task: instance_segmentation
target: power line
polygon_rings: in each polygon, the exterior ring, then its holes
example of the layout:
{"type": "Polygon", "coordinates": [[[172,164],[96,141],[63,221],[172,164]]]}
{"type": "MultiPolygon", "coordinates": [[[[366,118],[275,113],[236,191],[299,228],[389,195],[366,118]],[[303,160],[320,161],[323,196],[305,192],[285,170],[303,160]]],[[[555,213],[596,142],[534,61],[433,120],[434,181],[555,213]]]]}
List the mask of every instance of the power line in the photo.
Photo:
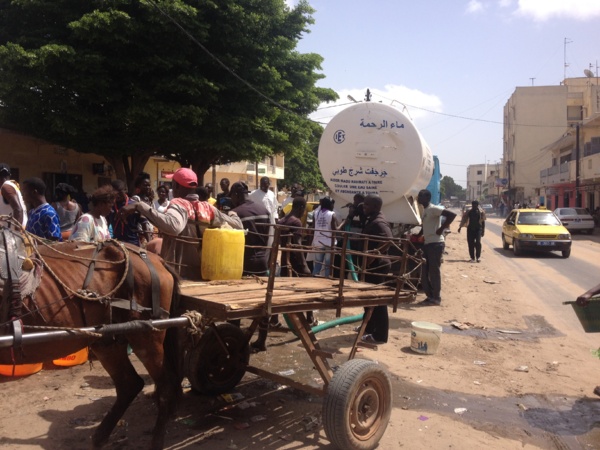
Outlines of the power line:
{"type": "Polygon", "coordinates": [[[325,125],[322,123],[300,115],[294,111],[287,108],[261,91],[239,75],[232,69],[211,52],[176,20],[165,11],[153,0],[148,0],[148,2],[185,34],[188,38],[206,53],[211,58],[224,69],[241,82],[264,99],[275,106],[300,118],[315,123],[325,125]]]}

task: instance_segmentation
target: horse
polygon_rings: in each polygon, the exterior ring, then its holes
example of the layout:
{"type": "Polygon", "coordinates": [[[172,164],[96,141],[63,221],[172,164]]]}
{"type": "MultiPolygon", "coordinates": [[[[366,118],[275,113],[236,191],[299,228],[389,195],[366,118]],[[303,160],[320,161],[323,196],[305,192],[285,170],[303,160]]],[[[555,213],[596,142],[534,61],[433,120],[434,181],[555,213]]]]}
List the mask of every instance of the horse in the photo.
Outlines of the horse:
{"type": "MultiPolygon", "coordinates": [[[[3,300],[0,319],[0,335],[16,335],[21,323],[25,333],[38,331],[35,326],[68,329],[123,323],[138,319],[161,318],[175,313],[179,302],[179,283],[177,277],[158,255],[111,240],[95,244],[72,242],[49,244],[26,232],[0,226],[0,273],[4,281],[3,300]],[[23,284],[23,279],[28,277],[30,282],[23,284]],[[14,282],[17,277],[21,279],[21,283],[14,282]],[[31,256],[25,255],[29,247],[31,256]]],[[[154,382],[158,413],[153,431],[151,448],[156,449],[163,448],[167,423],[181,394],[182,369],[178,330],[172,328],[167,331],[149,330],[132,332],[109,338],[74,332],[77,337],[71,340],[0,348],[0,364],[18,364],[44,362],[68,355],[88,346],[112,379],[117,393],[117,399],[92,436],[92,447],[99,448],[106,444],[115,426],[145,384],[128,358],[128,344],[147,370],[154,382]]]]}

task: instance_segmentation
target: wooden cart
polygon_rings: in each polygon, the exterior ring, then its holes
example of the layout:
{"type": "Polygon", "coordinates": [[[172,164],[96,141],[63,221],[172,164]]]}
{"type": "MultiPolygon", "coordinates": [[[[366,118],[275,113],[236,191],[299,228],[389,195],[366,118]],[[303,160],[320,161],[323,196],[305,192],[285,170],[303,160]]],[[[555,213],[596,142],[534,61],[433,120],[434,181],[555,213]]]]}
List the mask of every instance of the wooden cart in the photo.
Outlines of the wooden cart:
{"type": "MultiPolygon", "coordinates": [[[[376,347],[360,340],[375,306],[390,305],[395,312],[398,303],[415,301],[416,288],[406,281],[405,270],[410,254],[405,251],[400,255],[401,269],[393,285],[378,285],[347,280],[343,276],[339,279],[317,278],[293,278],[257,277],[235,281],[187,282],[182,285],[182,308],[199,312],[206,318],[210,318],[211,323],[198,343],[186,355],[187,375],[193,389],[203,393],[223,393],[233,389],[247,372],[323,397],[323,423],[326,434],[330,441],[341,449],[374,449],[385,432],[391,413],[391,382],[385,370],[375,362],[354,358],[359,346],[376,347]],[[250,365],[250,341],[261,320],[272,314],[286,314],[293,329],[323,380],[323,389],[318,388],[266,370],[250,365]],[[364,307],[366,312],[351,349],[348,360],[334,370],[327,361],[334,356],[322,349],[303,312],[310,310],[334,310],[339,318],[342,308],[364,307]],[[251,325],[245,330],[226,322],[238,319],[251,319],[251,325]]],[[[274,259],[271,258],[272,270],[274,275],[274,259]]],[[[279,241],[277,231],[275,242],[279,241]]]]}

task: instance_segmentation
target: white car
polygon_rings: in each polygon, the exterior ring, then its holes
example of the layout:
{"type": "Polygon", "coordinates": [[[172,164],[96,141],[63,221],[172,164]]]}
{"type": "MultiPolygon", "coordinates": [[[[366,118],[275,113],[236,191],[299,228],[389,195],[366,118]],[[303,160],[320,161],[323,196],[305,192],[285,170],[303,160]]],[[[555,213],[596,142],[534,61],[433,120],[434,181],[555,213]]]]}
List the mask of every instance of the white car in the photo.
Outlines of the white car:
{"type": "Polygon", "coordinates": [[[495,212],[494,208],[492,204],[482,204],[481,207],[485,212],[487,216],[488,216],[494,213],[495,212]]]}
{"type": "Polygon", "coordinates": [[[564,207],[562,208],[558,208],[554,210],[555,215],[560,219],[565,228],[572,232],[579,231],[585,231],[591,234],[594,232],[594,227],[595,225],[593,217],[589,214],[587,210],[583,208],[564,207]]]}

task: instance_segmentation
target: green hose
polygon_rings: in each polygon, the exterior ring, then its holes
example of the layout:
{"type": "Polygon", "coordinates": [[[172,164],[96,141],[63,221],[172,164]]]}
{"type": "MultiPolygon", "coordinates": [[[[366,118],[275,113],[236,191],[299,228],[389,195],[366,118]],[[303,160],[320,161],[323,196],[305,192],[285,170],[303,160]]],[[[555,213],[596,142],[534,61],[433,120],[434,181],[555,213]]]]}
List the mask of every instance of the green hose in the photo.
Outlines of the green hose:
{"type": "MultiPolygon", "coordinates": [[[[346,265],[350,272],[353,281],[357,282],[359,281],[357,272],[355,264],[354,264],[352,255],[348,254],[346,254],[346,265]]],[[[344,231],[350,231],[351,227],[350,222],[347,222],[344,227],[344,231]]],[[[351,251],[351,247],[349,239],[347,242],[346,248],[351,251]]]]}
{"type": "MultiPolygon", "coordinates": [[[[344,317],[337,318],[331,321],[315,326],[311,328],[313,333],[317,333],[324,330],[340,325],[352,323],[363,320],[363,313],[352,316],[344,317]]],[[[297,336],[292,324],[287,315],[288,314],[282,314],[289,329],[293,331],[296,336],[297,336]]]]}

